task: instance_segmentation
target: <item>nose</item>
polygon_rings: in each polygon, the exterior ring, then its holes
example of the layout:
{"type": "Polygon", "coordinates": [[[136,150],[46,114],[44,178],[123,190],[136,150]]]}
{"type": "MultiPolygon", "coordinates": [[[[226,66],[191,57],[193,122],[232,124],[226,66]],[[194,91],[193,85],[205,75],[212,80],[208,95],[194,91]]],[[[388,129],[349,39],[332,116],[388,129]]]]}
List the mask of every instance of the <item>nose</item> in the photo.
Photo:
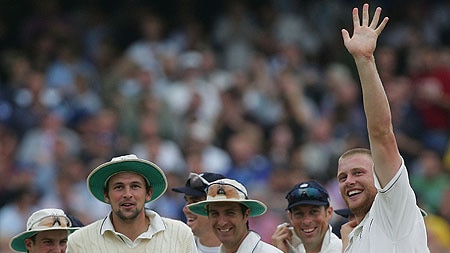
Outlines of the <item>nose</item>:
{"type": "Polygon", "coordinates": [[[123,197],[126,198],[131,198],[133,197],[132,192],[130,187],[125,187],[125,189],[123,193],[123,197]]]}
{"type": "Polygon", "coordinates": [[[348,175],[345,181],[345,185],[354,185],[355,181],[354,177],[352,175],[348,175]]]}
{"type": "Polygon", "coordinates": [[[217,225],[222,226],[228,223],[227,222],[226,216],[222,215],[220,215],[216,218],[217,222],[217,225]]]}

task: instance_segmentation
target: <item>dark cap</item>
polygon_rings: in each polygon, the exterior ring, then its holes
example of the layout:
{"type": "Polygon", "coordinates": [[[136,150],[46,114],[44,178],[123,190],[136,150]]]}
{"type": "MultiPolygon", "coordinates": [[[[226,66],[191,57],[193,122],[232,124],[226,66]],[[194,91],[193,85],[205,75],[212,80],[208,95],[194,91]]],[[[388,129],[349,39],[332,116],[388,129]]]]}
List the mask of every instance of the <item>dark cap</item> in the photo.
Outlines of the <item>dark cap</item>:
{"type": "Polygon", "coordinates": [[[289,193],[285,197],[288,201],[288,206],[286,210],[288,210],[296,206],[301,205],[310,205],[325,206],[329,206],[329,195],[326,189],[319,183],[315,181],[307,181],[298,184],[293,187],[289,193]]]}
{"type": "Polygon", "coordinates": [[[334,210],[335,213],[345,218],[349,218],[352,213],[350,210],[351,209],[345,208],[341,209],[334,210]]]}
{"type": "Polygon", "coordinates": [[[199,196],[205,196],[206,198],[206,193],[205,189],[208,187],[209,183],[220,179],[224,179],[226,177],[224,176],[216,173],[204,172],[205,173],[198,174],[194,173],[190,173],[189,176],[188,180],[186,182],[185,186],[172,188],[173,191],[186,194],[186,195],[199,196]]]}

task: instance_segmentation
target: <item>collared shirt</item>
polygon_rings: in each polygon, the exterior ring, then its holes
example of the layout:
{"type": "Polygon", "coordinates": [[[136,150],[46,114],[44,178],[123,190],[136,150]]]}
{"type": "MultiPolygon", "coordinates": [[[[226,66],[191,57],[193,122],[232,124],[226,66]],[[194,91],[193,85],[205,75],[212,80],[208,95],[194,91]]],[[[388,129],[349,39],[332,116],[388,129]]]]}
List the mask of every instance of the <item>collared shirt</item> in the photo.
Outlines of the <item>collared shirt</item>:
{"type": "Polygon", "coordinates": [[[144,232],[133,241],[121,233],[116,231],[108,215],[104,220],[99,220],[84,227],[69,235],[66,252],[75,253],[105,253],[152,252],[162,252],[181,253],[198,253],[197,249],[191,229],[184,223],[180,221],[162,217],[152,210],[146,210],[145,214],[151,221],[147,231],[144,232]]]}
{"type": "Polygon", "coordinates": [[[165,230],[165,225],[160,215],[153,211],[146,209],[146,215],[151,221],[147,231],[141,234],[133,241],[126,236],[119,232],[116,232],[112,223],[110,216],[106,217],[103,223],[100,232],[103,236],[106,231],[110,231],[116,235],[120,239],[130,248],[134,248],[144,239],[151,239],[154,235],[160,231],[165,230]]]}
{"type": "MultiPolygon", "coordinates": [[[[332,228],[330,225],[329,228],[325,235],[323,240],[322,243],[321,249],[318,253],[341,253],[342,251],[342,241],[332,232],[332,228]]],[[[293,242],[292,244],[290,253],[305,253],[306,251],[304,245],[295,233],[293,230],[294,235],[293,236],[293,242]],[[294,240],[294,237],[296,237],[299,239],[294,240]]]]}
{"type": "Polygon", "coordinates": [[[349,235],[349,244],[345,251],[347,253],[369,253],[374,252],[393,253],[416,252],[425,253],[429,252],[427,245],[427,238],[425,224],[420,210],[416,204],[416,200],[414,192],[409,183],[407,168],[402,160],[402,165],[397,173],[389,183],[382,190],[377,178],[375,176],[375,186],[379,189],[371,208],[362,221],[353,230],[349,235]]]}
{"type": "MultiPolygon", "coordinates": [[[[261,240],[261,239],[260,235],[253,231],[249,231],[249,232],[245,238],[242,242],[238,249],[235,253],[283,253],[282,251],[272,245],[269,244],[261,240]]],[[[220,247],[220,253],[226,253],[225,249],[222,244],[220,247]]]]}

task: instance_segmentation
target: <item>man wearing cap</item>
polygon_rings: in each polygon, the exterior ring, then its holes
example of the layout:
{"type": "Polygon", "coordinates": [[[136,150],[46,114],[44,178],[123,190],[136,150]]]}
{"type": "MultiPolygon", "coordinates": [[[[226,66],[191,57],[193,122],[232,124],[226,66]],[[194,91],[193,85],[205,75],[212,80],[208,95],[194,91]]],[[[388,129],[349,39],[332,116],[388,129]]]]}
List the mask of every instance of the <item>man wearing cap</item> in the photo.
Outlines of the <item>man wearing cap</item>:
{"type": "Polygon", "coordinates": [[[67,242],[69,234],[79,228],[72,227],[71,219],[60,209],[52,209],[42,209],[35,212],[29,217],[26,226],[26,231],[23,232],[13,237],[10,241],[10,248],[15,251],[20,252],[38,253],[57,252],[62,253],[66,251],[67,242]]]}
{"type": "Polygon", "coordinates": [[[267,243],[262,241],[260,236],[255,232],[249,230],[248,219],[251,217],[263,215],[267,210],[266,205],[258,200],[253,200],[248,198],[247,191],[243,185],[235,180],[229,179],[220,179],[213,182],[208,186],[206,200],[188,205],[187,208],[192,212],[199,215],[208,216],[209,224],[217,237],[221,242],[219,253],[281,253],[282,251],[267,243]]]}
{"type": "Polygon", "coordinates": [[[185,186],[172,188],[173,191],[185,194],[186,205],[182,208],[185,215],[187,224],[191,229],[195,237],[197,248],[199,253],[215,253],[219,252],[220,240],[215,235],[209,224],[208,218],[205,216],[197,215],[191,212],[187,207],[187,205],[202,201],[206,199],[206,194],[205,190],[208,186],[210,182],[225,178],[223,175],[209,172],[205,172],[200,174],[190,173],[188,180],[186,182],[185,186]]]}
{"type": "Polygon", "coordinates": [[[89,174],[87,181],[88,189],[95,198],[111,206],[111,212],[106,218],[97,221],[82,228],[70,236],[67,246],[67,252],[73,253],[132,252],[151,252],[184,253],[197,252],[192,232],[188,226],[180,221],[162,217],[158,213],[145,208],[145,203],[159,198],[167,188],[167,180],[162,170],[154,163],[138,158],[134,155],[127,155],[114,158],[109,162],[100,165],[89,174]]]}
{"type": "Polygon", "coordinates": [[[286,196],[288,203],[287,210],[289,219],[291,224],[285,223],[278,226],[272,237],[272,244],[286,253],[340,253],[342,249],[342,241],[332,232],[332,228],[329,223],[332,217],[333,209],[330,205],[328,192],[322,185],[315,181],[306,181],[296,185],[290,190],[286,196]]]}
{"type": "Polygon", "coordinates": [[[392,117],[387,96],[378,72],[374,55],[378,37],[384,29],[388,21],[388,17],[380,18],[381,8],[377,6],[371,20],[369,13],[369,3],[362,6],[361,19],[358,8],[353,8],[352,15],[354,28],[351,36],[345,28],[341,30],[345,47],[352,56],[359,74],[368,133],[370,149],[356,148],[345,152],[338,161],[337,177],[341,194],[348,207],[355,216],[355,220],[343,225],[344,231],[340,229],[343,239],[346,233],[348,225],[352,230],[343,242],[344,252],[349,253],[370,252],[428,252],[426,227],[420,209],[417,205],[416,196],[409,183],[408,172],[403,159],[399,151],[392,123],[392,117]]]}

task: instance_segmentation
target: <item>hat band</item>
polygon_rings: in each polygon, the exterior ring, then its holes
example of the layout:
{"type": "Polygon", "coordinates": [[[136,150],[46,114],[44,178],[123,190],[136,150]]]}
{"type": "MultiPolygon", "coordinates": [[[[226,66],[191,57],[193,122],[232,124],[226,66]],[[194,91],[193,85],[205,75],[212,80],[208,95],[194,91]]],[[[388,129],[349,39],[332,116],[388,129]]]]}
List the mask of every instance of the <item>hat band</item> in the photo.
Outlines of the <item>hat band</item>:
{"type": "Polygon", "coordinates": [[[41,229],[56,228],[67,228],[71,227],[71,222],[69,218],[65,216],[56,215],[58,216],[47,216],[43,218],[38,220],[29,226],[28,231],[41,229]]]}
{"type": "Polygon", "coordinates": [[[216,199],[222,199],[227,200],[231,199],[240,200],[248,199],[247,195],[241,190],[230,184],[218,183],[216,184],[212,184],[208,187],[207,194],[207,200],[216,199]]]}

